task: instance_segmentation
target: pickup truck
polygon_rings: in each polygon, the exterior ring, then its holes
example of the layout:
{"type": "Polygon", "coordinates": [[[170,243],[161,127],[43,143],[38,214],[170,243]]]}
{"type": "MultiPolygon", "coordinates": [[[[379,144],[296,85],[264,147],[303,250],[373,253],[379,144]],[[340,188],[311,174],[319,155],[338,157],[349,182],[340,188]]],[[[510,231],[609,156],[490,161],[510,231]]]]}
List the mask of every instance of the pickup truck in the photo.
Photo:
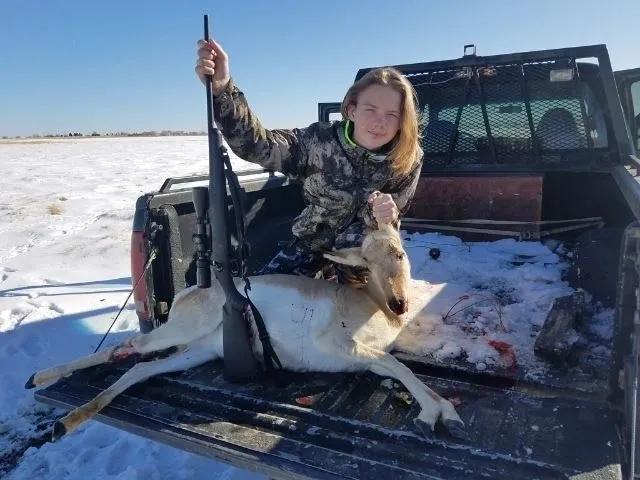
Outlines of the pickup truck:
{"type": "MultiPolygon", "coordinates": [[[[511,245],[497,240],[563,245],[568,269],[561,282],[589,295],[589,304],[611,309],[609,343],[595,351],[580,348],[580,342],[564,342],[567,333],[580,330],[581,309],[586,301],[548,302],[549,315],[540,329],[530,331],[530,344],[518,346],[515,357],[537,357],[538,371],[533,375],[527,362],[498,363],[479,369],[466,358],[392,352],[437,392],[457,400],[457,409],[468,430],[468,439],[459,439],[437,431],[433,438],[425,438],[412,422],[418,407],[402,395],[403,388],[371,373],[281,373],[264,381],[235,385],[224,380],[222,361],[211,362],[186,372],[156,376],[124,392],[95,418],[103,423],[273,478],[365,479],[543,478],[604,479],[637,478],[637,439],[640,248],[640,190],[636,176],[640,161],[640,69],[613,72],[606,45],[596,45],[479,57],[471,45],[458,59],[395,66],[415,85],[420,104],[424,167],[414,200],[402,223],[403,232],[431,232],[456,237],[471,246],[478,242],[511,245]],[[550,335],[546,348],[540,337],[550,335]]],[[[141,196],[136,203],[131,244],[131,264],[135,303],[142,333],[164,323],[176,292],[196,283],[195,248],[196,217],[190,187],[209,178],[205,175],[167,179],[159,190],[141,196]]],[[[290,224],[303,207],[300,186],[277,172],[256,169],[237,172],[246,201],[246,236],[250,245],[248,273],[256,272],[291,237],[290,224]]],[[[98,365],[75,373],[35,393],[39,401],[66,409],[81,405],[116,380],[128,363],[98,365]]],[[[339,111],[339,103],[319,103],[318,121],[330,121],[339,111]]],[[[361,68],[356,75],[358,79],[370,68],[361,68]]]]}

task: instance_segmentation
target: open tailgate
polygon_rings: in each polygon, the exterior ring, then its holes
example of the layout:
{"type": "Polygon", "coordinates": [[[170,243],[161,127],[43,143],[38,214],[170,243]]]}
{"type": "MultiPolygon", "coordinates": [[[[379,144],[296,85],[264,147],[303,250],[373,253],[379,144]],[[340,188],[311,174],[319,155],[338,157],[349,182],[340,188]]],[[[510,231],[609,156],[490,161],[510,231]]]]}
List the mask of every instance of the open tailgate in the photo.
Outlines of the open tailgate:
{"type": "MultiPolygon", "coordinates": [[[[259,384],[237,385],[227,383],[222,376],[222,360],[217,360],[185,372],[159,375],[131,388],[117,398],[95,418],[109,425],[188,451],[279,479],[317,478],[398,479],[456,478],[529,479],[579,478],[600,479],[620,478],[617,438],[612,415],[599,400],[580,395],[513,387],[505,389],[418,374],[419,378],[445,396],[459,403],[458,412],[468,427],[470,440],[459,440],[441,435],[427,440],[413,423],[420,409],[402,386],[370,373],[303,374],[280,372],[277,377],[259,384]]],[[[36,400],[66,409],[83,404],[116,380],[132,364],[123,362],[92,367],[75,373],[35,393],[36,400]]]]}

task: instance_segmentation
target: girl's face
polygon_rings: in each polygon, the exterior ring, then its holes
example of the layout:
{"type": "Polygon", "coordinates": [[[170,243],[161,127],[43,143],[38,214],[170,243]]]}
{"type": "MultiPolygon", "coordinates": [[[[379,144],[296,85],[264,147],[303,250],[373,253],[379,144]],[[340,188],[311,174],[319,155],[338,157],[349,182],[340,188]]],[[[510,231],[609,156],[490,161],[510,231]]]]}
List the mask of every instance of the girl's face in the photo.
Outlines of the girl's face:
{"type": "Polygon", "coordinates": [[[401,118],[401,94],[391,87],[375,84],[369,86],[360,93],[357,100],[357,104],[350,105],[347,110],[349,118],[354,123],[354,141],[366,149],[375,150],[381,147],[393,139],[399,130],[401,118]]]}

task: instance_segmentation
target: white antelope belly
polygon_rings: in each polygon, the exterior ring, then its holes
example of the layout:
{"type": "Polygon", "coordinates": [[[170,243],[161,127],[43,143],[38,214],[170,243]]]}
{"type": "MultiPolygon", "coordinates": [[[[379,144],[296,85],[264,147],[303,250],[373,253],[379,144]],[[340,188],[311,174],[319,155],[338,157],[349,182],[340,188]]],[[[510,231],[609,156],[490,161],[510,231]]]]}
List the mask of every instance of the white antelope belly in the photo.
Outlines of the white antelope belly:
{"type": "MultiPolygon", "coordinates": [[[[302,291],[285,284],[272,284],[252,281],[251,299],[262,316],[270,335],[272,345],[284,368],[288,370],[301,371],[347,371],[354,363],[346,353],[349,346],[349,334],[337,317],[335,286],[330,284],[327,289],[315,284],[316,289],[302,291]]],[[[258,339],[259,356],[262,356],[261,345],[258,339]]],[[[305,280],[304,285],[310,285],[305,280]]]]}

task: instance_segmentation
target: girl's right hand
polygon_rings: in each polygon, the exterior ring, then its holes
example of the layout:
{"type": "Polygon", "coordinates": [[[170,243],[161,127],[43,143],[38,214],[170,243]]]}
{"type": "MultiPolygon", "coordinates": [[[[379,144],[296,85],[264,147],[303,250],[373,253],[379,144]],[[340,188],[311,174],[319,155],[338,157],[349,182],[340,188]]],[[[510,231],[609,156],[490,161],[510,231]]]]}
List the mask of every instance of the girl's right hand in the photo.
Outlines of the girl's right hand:
{"type": "Polygon", "coordinates": [[[228,56],[221,46],[211,38],[208,42],[200,38],[197,43],[198,48],[197,53],[198,58],[195,70],[201,82],[206,85],[206,75],[212,75],[213,79],[212,83],[212,87],[214,95],[219,95],[227,85],[230,79],[229,63],[228,56]]]}

